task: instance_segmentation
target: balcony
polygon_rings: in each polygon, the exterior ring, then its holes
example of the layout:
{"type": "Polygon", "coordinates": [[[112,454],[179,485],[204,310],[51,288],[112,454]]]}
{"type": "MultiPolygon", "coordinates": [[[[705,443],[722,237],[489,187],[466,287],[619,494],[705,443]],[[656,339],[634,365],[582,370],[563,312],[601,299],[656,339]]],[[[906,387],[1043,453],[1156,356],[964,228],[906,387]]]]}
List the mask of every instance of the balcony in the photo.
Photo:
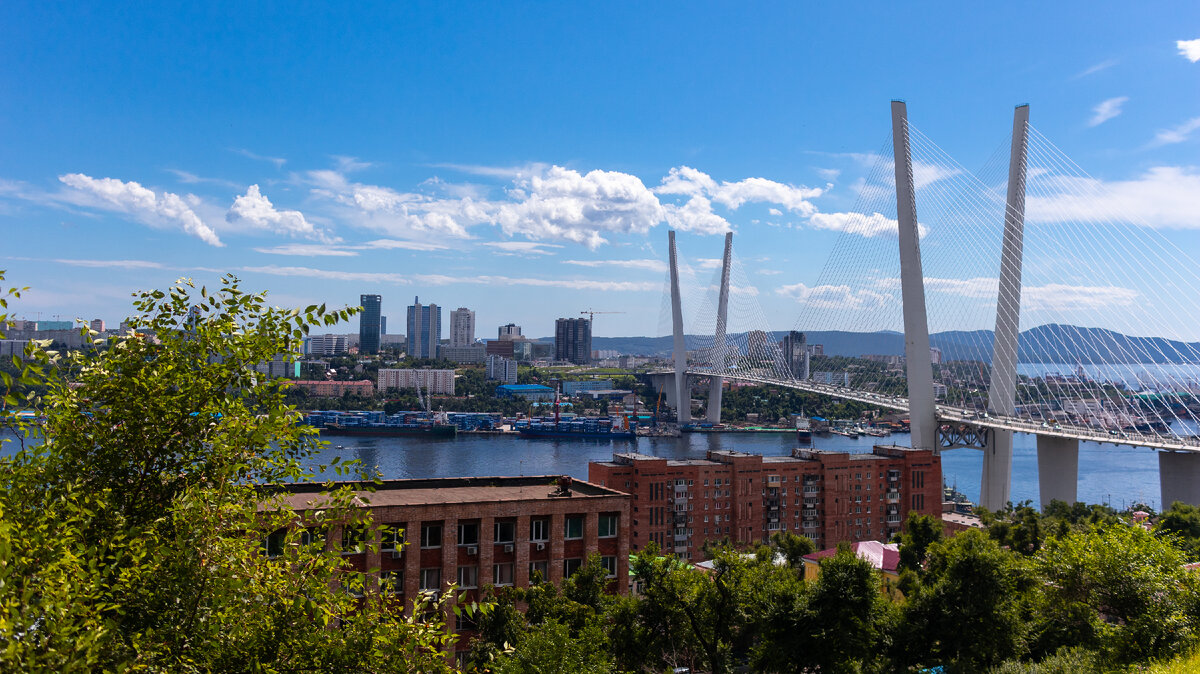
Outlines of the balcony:
{"type": "Polygon", "coordinates": [[[674,542],[678,545],[681,541],[682,542],[686,543],[689,538],[686,534],[675,534],[673,537],[674,542]]]}
{"type": "Polygon", "coordinates": [[[814,521],[806,521],[802,524],[802,528],[806,530],[812,530],[818,528],[818,523],[814,521]]]}
{"type": "Polygon", "coordinates": [[[895,524],[900,523],[901,519],[899,515],[890,515],[886,518],[886,522],[890,524],[895,524]]]}
{"type": "Polygon", "coordinates": [[[819,499],[815,498],[804,498],[804,506],[815,506],[819,504],[819,499]]]}
{"type": "Polygon", "coordinates": [[[892,504],[899,503],[900,499],[900,492],[888,492],[886,495],[886,503],[892,504]]]}
{"type": "Polygon", "coordinates": [[[806,509],[802,511],[802,516],[805,518],[814,518],[818,516],[818,513],[816,509],[806,509]]]}
{"type": "Polygon", "coordinates": [[[809,494],[817,494],[821,491],[819,486],[804,486],[803,489],[804,494],[808,495],[809,494]]]}

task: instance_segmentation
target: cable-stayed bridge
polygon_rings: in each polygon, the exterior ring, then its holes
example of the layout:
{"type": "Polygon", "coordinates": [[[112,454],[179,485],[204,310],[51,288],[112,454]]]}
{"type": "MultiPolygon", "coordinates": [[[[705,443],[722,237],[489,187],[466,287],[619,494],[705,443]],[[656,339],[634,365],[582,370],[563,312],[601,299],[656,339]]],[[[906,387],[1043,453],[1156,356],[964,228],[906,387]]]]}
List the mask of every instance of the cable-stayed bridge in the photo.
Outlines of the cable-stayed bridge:
{"type": "Polygon", "coordinates": [[[723,381],[730,380],[778,386],[908,413],[914,447],[938,450],[969,446],[984,451],[981,504],[996,510],[1010,499],[1013,433],[1036,434],[1041,502],[1075,501],[1080,440],[1159,449],[1163,506],[1177,500],[1200,505],[1200,303],[1200,277],[1196,263],[1129,208],[1135,201],[1090,177],[1029,123],[1029,106],[1016,107],[1011,136],[981,170],[967,171],[908,121],[905,103],[893,101],[891,137],[880,152],[864,159],[872,171],[856,186],[860,196],[852,212],[812,215],[812,225],[841,232],[816,284],[783,285],[779,292],[795,299],[799,312],[793,331],[770,332],[749,273],[734,253],[730,233],[711,281],[703,284],[678,255],[674,231],[669,234],[669,277],[663,305],[672,329],[674,369],[655,373],[681,423],[690,422],[691,381],[708,380],[707,421],[720,422],[723,381]],[[805,336],[815,330],[881,336],[903,346],[902,353],[819,353],[805,336]]]}

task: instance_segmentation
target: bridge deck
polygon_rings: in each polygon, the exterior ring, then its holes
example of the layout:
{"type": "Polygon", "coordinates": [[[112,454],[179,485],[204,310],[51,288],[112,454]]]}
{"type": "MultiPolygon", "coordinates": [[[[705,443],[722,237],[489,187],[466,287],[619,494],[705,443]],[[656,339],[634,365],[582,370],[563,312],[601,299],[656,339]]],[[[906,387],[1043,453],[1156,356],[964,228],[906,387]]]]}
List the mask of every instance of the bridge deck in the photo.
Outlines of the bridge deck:
{"type": "MultiPolygon", "coordinates": [[[[1115,432],[1072,425],[1052,425],[1020,417],[980,415],[975,411],[947,405],[937,405],[937,420],[942,423],[959,423],[979,427],[1091,442],[1174,451],[1200,452],[1200,437],[1167,436],[1138,432],[1121,431],[1115,432]]],[[[884,395],[810,381],[780,379],[769,375],[750,372],[736,373],[718,373],[700,368],[688,368],[687,373],[694,376],[720,376],[726,379],[778,386],[877,406],[907,413],[909,407],[907,398],[884,395]]],[[[673,374],[673,370],[657,370],[649,374],[673,374]]]]}

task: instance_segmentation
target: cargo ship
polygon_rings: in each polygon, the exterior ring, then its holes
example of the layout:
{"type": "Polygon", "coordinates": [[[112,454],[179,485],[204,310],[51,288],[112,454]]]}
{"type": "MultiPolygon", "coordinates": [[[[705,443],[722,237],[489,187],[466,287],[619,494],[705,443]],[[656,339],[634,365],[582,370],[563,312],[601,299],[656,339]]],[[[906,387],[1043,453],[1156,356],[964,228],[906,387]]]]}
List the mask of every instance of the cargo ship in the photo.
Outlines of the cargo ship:
{"type": "Polygon", "coordinates": [[[458,429],[456,425],[448,423],[443,414],[432,415],[421,412],[398,412],[388,416],[381,412],[356,412],[316,411],[307,415],[306,422],[315,428],[324,436],[389,437],[426,437],[449,438],[456,437],[458,429]]]}
{"type": "Polygon", "coordinates": [[[593,418],[589,417],[566,420],[531,420],[516,427],[520,438],[530,438],[594,439],[599,440],[636,440],[636,422],[632,428],[624,417],[610,418],[593,418]]]}

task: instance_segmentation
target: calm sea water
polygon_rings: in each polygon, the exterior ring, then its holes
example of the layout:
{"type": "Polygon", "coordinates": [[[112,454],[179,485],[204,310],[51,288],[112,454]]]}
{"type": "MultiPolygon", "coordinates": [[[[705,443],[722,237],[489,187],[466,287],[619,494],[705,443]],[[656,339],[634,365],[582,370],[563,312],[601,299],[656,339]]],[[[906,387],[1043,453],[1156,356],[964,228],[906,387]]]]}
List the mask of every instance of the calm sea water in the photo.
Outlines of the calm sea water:
{"type": "MultiPolygon", "coordinates": [[[[337,456],[344,460],[359,459],[365,467],[377,467],[385,478],[409,478],[540,474],[566,474],[586,480],[588,461],[609,460],[614,452],[629,452],[635,447],[640,453],[669,458],[703,458],[708,449],[729,449],[768,456],[787,455],[796,444],[794,434],[710,434],[692,433],[679,438],[638,438],[635,442],[587,441],[463,435],[454,439],[434,440],[406,438],[332,438],[316,463],[328,462],[337,456]]],[[[1157,456],[1153,450],[1081,443],[1078,499],[1090,503],[1107,503],[1119,507],[1141,501],[1156,508],[1160,499],[1157,456]]],[[[1039,506],[1035,436],[1018,434],[1014,440],[1012,501],[1029,500],[1039,506]]],[[[979,497],[982,454],[979,450],[957,449],[943,453],[943,479],[977,502],[979,497]]],[[[888,438],[815,437],[814,448],[868,453],[874,443],[908,445],[908,434],[895,434],[888,438]]]]}
{"type": "MultiPolygon", "coordinates": [[[[313,461],[314,468],[335,458],[359,460],[365,467],[378,469],[386,479],[443,477],[566,474],[586,480],[589,461],[610,460],[614,452],[629,452],[636,448],[639,453],[669,458],[703,458],[709,449],[728,449],[768,456],[788,455],[797,442],[792,433],[734,434],[691,433],[678,438],[639,438],[635,441],[587,441],[552,439],[523,439],[513,436],[461,435],[453,439],[333,437],[313,461]]],[[[1078,498],[1086,503],[1106,503],[1118,507],[1140,502],[1158,508],[1160,498],[1157,452],[1147,449],[1080,443],[1078,498]]],[[[1016,434],[1014,442],[1012,501],[1028,500],[1039,506],[1035,436],[1016,434]]],[[[982,454],[976,449],[957,449],[942,453],[943,479],[977,502],[979,497],[982,454]]],[[[814,438],[814,448],[867,453],[875,443],[908,446],[908,434],[895,434],[888,438],[848,438],[834,435],[814,438]]],[[[0,456],[16,451],[15,441],[0,439],[0,456]]]]}

